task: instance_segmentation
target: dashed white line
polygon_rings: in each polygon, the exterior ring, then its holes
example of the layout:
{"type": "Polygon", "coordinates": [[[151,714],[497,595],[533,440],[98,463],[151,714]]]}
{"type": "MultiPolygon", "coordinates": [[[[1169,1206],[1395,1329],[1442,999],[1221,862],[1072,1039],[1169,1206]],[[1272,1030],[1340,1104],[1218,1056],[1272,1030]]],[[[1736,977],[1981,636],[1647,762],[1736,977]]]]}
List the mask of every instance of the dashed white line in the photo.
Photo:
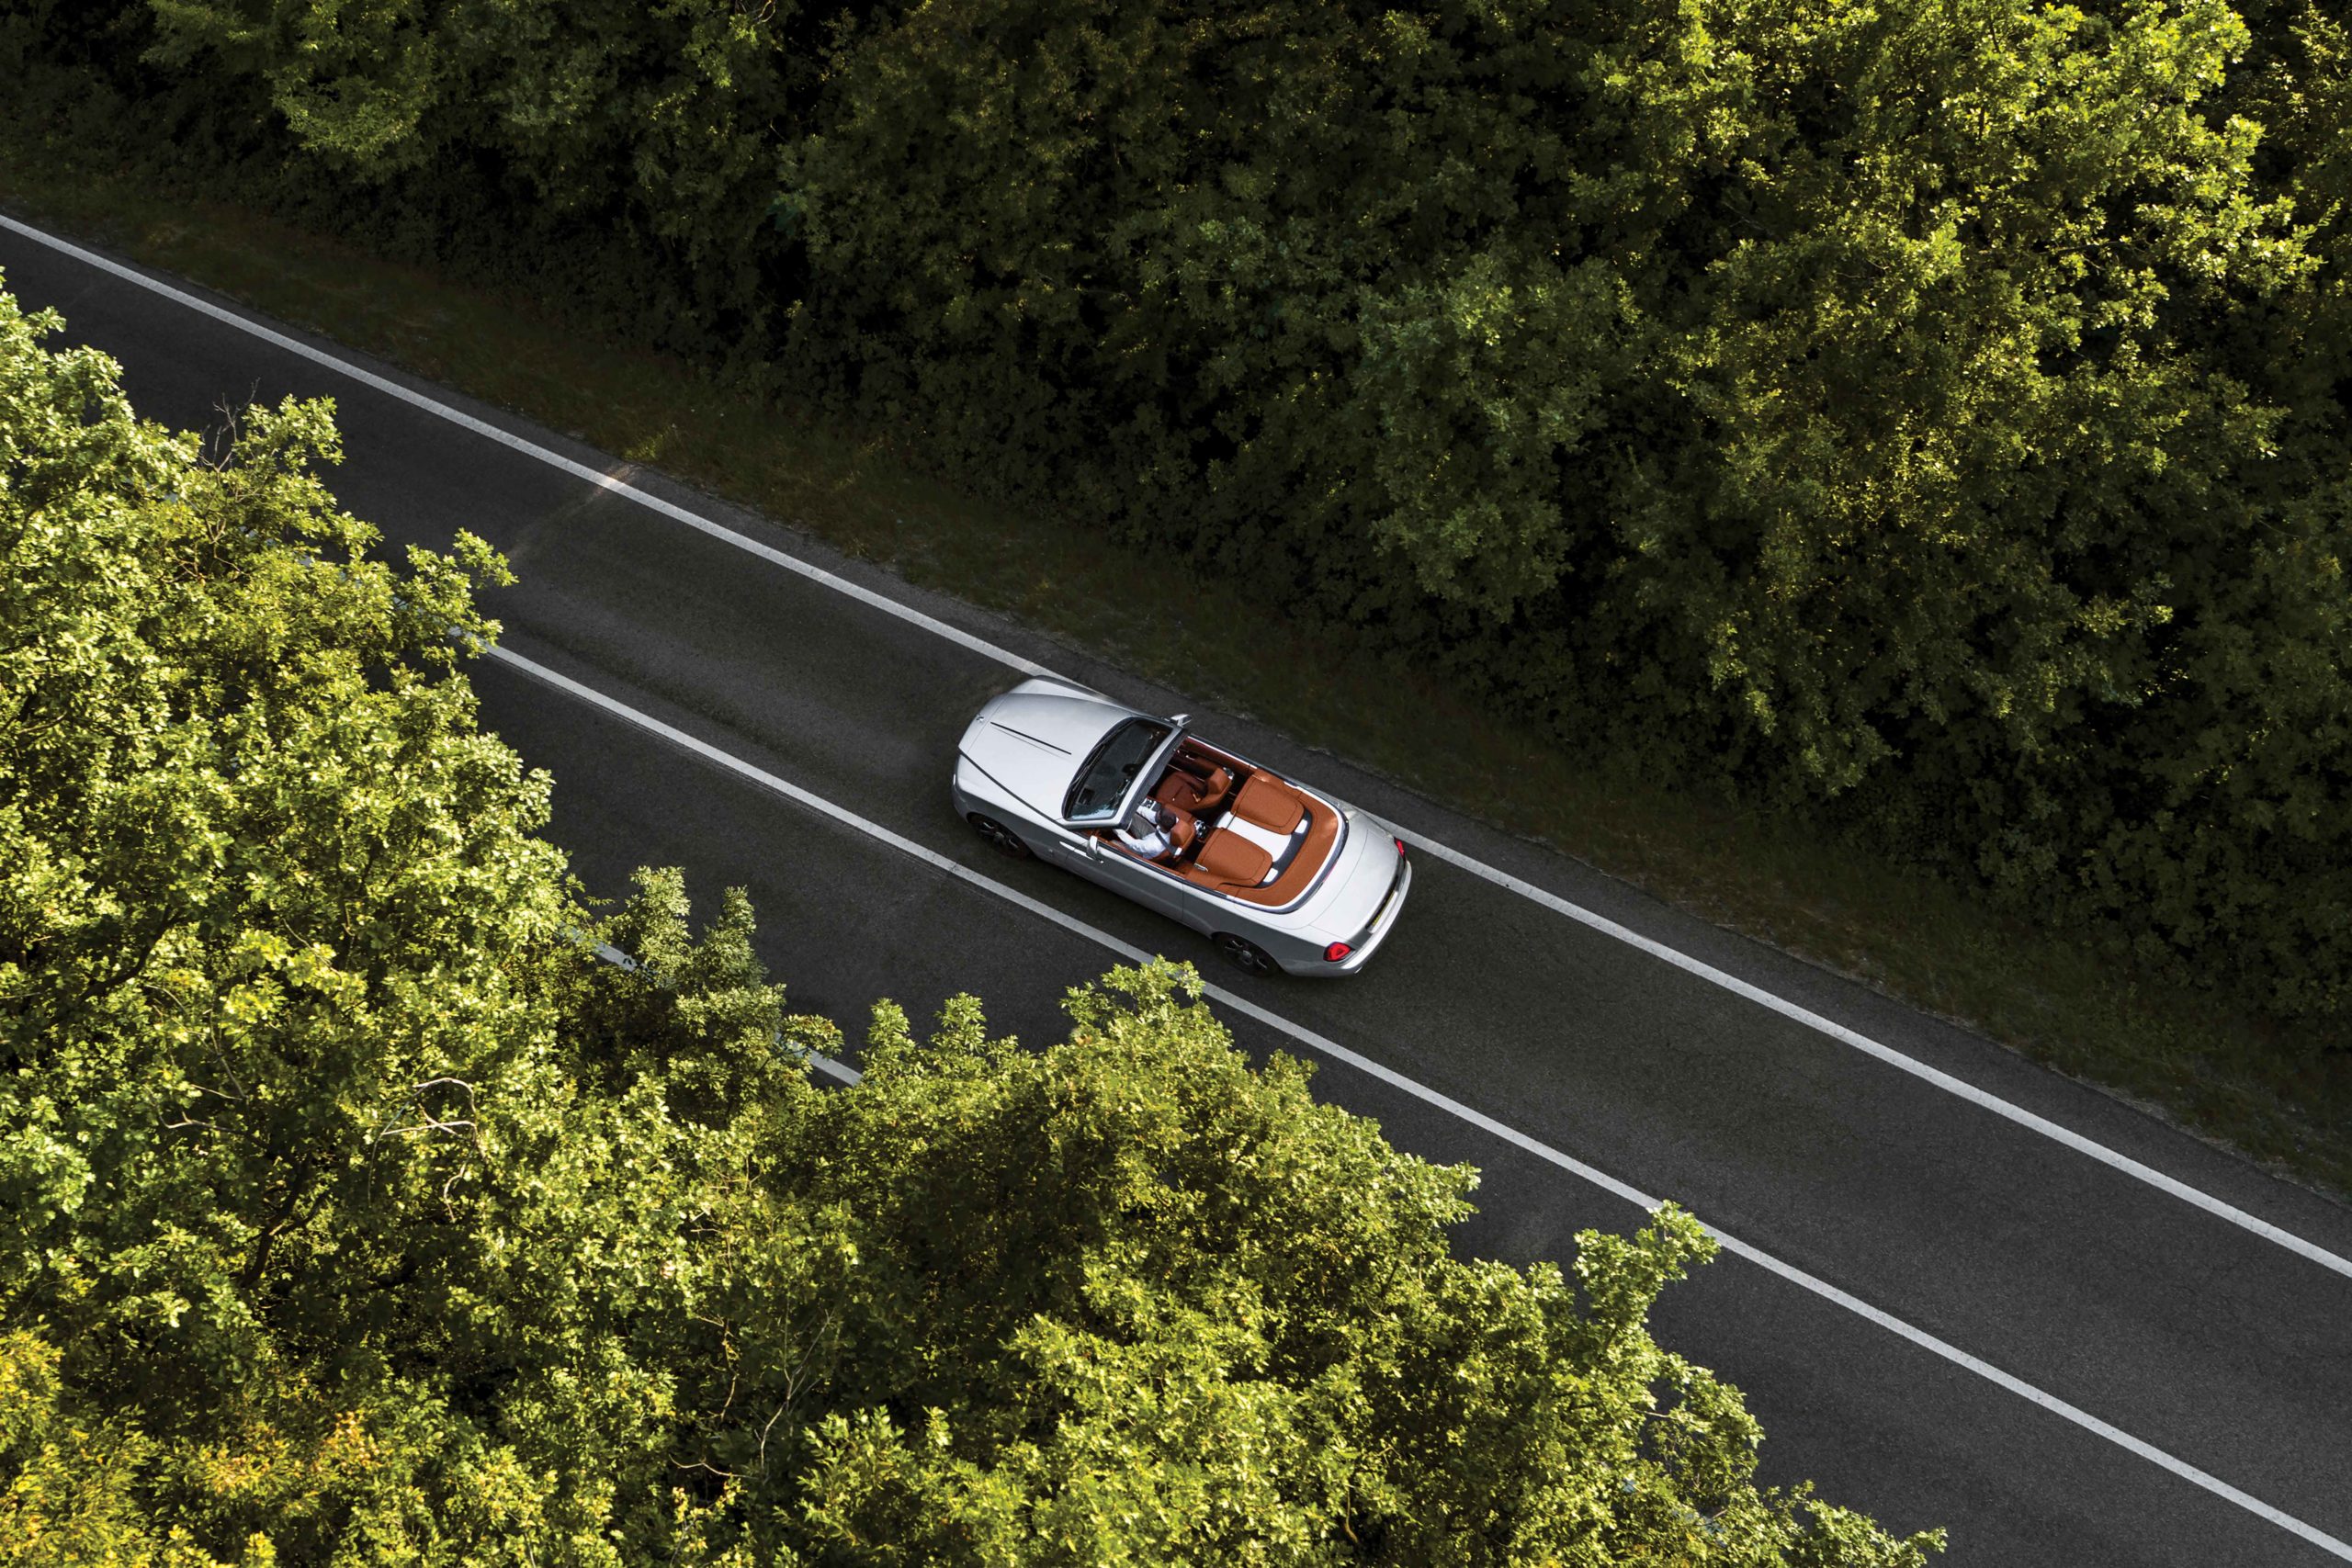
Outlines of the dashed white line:
{"type": "MultiPolygon", "coordinates": [[[[505,649],[491,646],[482,654],[556,690],[582,701],[725,771],[1061,928],[1136,965],[1148,962],[1153,955],[1062,911],[603,693],[505,649]]],[[[2352,1562],[2351,1545],[1929,1333],[1710,1224],[1705,1227],[1725,1250],[2135,1455],[2346,1562],[2352,1562]]],[[[1287,1036],[1323,1056],[1347,1066],[1646,1211],[1656,1211],[1661,1201],[1577,1158],[1222,987],[1204,984],[1203,993],[1228,1010],[1287,1036]]],[[[852,1068],[827,1063],[845,1082],[852,1068]]]]}

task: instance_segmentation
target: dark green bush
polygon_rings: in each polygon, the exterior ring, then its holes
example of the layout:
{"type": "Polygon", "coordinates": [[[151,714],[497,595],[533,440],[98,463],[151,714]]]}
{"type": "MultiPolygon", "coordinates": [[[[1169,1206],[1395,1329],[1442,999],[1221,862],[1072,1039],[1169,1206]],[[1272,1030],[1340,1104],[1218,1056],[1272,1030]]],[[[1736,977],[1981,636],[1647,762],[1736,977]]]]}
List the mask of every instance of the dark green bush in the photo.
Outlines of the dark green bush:
{"type": "Polygon", "coordinates": [[[141,124],[299,205],[349,209],[395,242],[497,276],[534,276],[654,341],[766,373],[856,419],[890,424],[964,482],[1212,563],[1640,768],[1807,812],[2049,919],[2087,922],[2157,968],[2230,979],[2283,1014],[2343,1017],[2352,968],[2352,714],[2343,666],[2352,497],[2343,395],[2352,357],[2346,32],[2308,0],[2111,3],[1531,0],[1418,9],[1277,0],[1253,6],[985,0],[832,11],[402,0],[369,8],[157,0],[95,35],[39,13],[17,24],[31,55],[92,71],[158,114],[141,124]]]}

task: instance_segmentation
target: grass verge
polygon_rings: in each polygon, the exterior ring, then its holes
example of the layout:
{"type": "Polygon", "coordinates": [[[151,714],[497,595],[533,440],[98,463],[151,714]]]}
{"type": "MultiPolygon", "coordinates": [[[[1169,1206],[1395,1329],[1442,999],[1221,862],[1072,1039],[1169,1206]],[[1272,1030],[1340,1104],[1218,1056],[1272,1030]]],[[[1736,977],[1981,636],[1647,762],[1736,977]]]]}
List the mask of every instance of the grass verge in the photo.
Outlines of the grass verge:
{"type": "Polygon", "coordinates": [[[2091,948],[1995,912],[1942,881],[1879,862],[1791,821],[1610,778],[1529,728],[1500,721],[1442,685],[1295,625],[1227,584],[1204,582],[1182,611],[1129,593],[1138,560],[1109,542],[965,496],[897,460],[885,444],[716,387],[688,365],[599,342],[523,299],[490,293],[204,197],[164,191],[0,110],[0,200],[18,213],[199,281],[254,307],[784,519],[914,582],[1020,618],[1047,634],[1334,750],[1472,815],[1551,845],[1710,920],[1758,938],[1987,1035],[2323,1190],[2352,1195],[2352,1055],[2207,994],[2122,971],[2091,948]],[[1259,626],[1245,657],[1191,635],[1219,617],[1259,626]]]}

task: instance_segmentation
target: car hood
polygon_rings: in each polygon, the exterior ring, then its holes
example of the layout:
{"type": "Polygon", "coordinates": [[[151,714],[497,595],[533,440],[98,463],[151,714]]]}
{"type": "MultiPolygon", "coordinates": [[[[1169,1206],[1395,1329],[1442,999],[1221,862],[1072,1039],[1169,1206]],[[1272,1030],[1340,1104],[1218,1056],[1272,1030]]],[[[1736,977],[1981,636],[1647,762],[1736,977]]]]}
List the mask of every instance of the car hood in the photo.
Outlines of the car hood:
{"type": "Polygon", "coordinates": [[[989,702],[970,723],[958,748],[961,754],[1002,787],[1043,816],[1058,819],[1066,795],[1081,762],[1114,726],[1136,715],[1134,710],[1053,682],[1032,681],[989,702]]]}

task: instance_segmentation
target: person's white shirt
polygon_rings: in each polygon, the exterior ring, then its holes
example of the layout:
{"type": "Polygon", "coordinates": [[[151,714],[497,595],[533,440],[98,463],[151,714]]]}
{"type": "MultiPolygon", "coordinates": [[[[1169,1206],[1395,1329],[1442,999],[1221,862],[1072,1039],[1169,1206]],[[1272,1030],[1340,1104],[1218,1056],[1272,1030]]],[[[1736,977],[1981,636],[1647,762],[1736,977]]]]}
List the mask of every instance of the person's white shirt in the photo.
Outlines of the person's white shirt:
{"type": "Polygon", "coordinates": [[[1171,845],[1157,802],[1148,798],[1139,805],[1132,818],[1117,829],[1117,836],[1121,843],[1131,852],[1145,859],[1155,860],[1168,852],[1171,845]]]}

